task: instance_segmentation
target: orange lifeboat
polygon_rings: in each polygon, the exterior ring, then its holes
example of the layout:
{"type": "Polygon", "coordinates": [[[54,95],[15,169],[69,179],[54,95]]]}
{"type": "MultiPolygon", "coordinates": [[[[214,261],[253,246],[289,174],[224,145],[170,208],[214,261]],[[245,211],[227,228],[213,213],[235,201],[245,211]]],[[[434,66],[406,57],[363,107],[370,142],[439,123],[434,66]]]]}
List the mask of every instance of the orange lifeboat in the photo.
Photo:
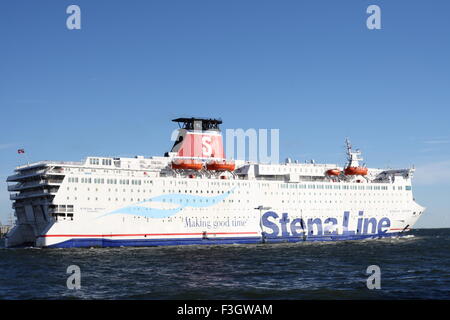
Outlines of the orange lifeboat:
{"type": "Polygon", "coordinates": [[[207,170],[224,171],[234,171],[235,169],[235,164],[234,162],[218,161],[210,161],[212,162],[208,162],[206,165],[207,170]]]}
{"type": "Polygon", "coordinates": [[[171,163],[171,165],[172,169],[191,170],[201,170],[203,166],[202,162],[191,160],[176,160],[171,163]]]}
{"type": "Polygon", "coordinates": [[[342,172],[338,169],[330,169],[326,171],[326,174],[329,176],[339,176],[341,173],[342,172]]]}
{"type": "Polygon", "coordinates": [[[344,172],[345,172],[346,175],[367,175],[368,171],[368,169],[364,167],[347,167],[344,172]]]}

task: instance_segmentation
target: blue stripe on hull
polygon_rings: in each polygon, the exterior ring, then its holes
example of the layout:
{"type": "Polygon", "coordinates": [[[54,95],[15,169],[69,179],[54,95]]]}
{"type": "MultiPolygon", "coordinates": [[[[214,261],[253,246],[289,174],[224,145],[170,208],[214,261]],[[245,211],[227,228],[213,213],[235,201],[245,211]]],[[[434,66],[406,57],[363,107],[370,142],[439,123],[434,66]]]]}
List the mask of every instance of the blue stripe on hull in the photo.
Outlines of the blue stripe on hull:
{"type": "Polygon", "coordinates": [[[225,238],[206,239],[200,238],[177,238],[155,239],[117,239],[117,240],[97,238],[75,238],[52,245],[46,247],[51,248],[66,248],[89,247],[120,247],[124,246],[135,247],[176,245],[207,245],[230,244],[246,244],[269,243],[301,242],[308,241],[335,241],[356,240],[371,239],[398,236],[402,233],[380,233],[382,234],[362,235],[337,235],[315,236],[309,236],[305,238],[296,236],[280,237],[265,237],[264,242],[261,237],[247,237],[225,238]]]}
{"type": "Polygon", "coordinates": [[[319,241],[340,241],[357,240],[372,239],[376,239],[388,237],[395,237],[403,234],[398,232],[399,233],[391,233],[369,234],[361,234],[333,235],[311,236],[304,238],[302,236],[274,237],[266,236],[265,241],[266,243],[289,242],[299,242],[306,241],[310,242],[319,241]]]}

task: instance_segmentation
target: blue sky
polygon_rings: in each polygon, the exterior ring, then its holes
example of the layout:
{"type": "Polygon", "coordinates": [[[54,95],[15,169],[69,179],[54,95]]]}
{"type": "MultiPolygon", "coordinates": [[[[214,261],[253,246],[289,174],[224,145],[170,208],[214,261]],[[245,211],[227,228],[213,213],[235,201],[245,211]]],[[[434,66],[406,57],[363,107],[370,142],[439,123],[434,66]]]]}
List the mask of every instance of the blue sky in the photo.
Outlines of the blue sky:
{"type": "Polygon", "coordinates": [[[450,18],[450,1],[313,0],[276,0],[102,1],[97,0],[47,1],[3,0],[0,4],[0,163],[0,219],[4,224],[12,210],[5,180],[17,164],[23,164],[26,158],[17,154],[17,148],[25,148],[29,160],[80,160],[89,155],[110,156],[161,155],[171,147],[169,136],[175,125],[169,120],[181,116],[221,117],[224,122],[223,128],[280,128],[280,158],[290,157],[302,160],[342,164],[344,160],[343,140],[348,136],[363,152],[369,167],[407,167],[414,165],[417,169],[414,189],[416,200],[428,208],[416,227],[450,227],[450,18]],[[382,30],[367,30],[367,7],[372,4],[381,6],[382,30]],[[68,30],[66,7],[75,3],[81,7],[81,30],[68,30]]]}

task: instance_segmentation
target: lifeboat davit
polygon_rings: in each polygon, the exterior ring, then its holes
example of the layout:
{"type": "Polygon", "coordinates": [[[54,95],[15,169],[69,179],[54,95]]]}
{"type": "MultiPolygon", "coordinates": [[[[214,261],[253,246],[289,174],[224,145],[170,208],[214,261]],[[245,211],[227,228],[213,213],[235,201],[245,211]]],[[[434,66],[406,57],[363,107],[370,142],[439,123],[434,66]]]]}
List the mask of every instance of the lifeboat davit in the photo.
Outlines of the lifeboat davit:
{"type": "Polygon", "coordinates": [[[203,166],[202,162],[191,160],[176,160],[171,163],[171,165],[172,169],[191,170],[201,170],[203,166]]]}
{"type": "Polygon", "coordinates": [[[344,172],[345,172],[346,175],[367,175],[368,171],[368,169],[364,167],[347,167],[344,172]]]}
{"type": "Polygon", "coordinates": [[[220,161],[210,161],[212,162],[208,162],[206,165],[207,170],[224,171],[234,171],[235,169],[235,164],[234,162],[220,161]]]}
{"type": "Polygon", "coordinates": [[[326,174],[329,176],[339,176],[341,173],[342,172],[338,169],[330,169],[326,171],[326,174]]]}

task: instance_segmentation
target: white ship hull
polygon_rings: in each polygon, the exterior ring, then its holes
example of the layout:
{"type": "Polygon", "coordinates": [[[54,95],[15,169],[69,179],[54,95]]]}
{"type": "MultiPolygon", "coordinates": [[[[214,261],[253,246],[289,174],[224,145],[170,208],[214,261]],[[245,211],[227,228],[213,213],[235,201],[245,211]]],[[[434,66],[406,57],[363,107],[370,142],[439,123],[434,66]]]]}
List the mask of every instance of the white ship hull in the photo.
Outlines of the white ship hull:
{"type": "MultiPolygon", "coordinates": [[[[356,197],[349,191],[345,190],[332,192],[326,199],[316,191],[309,195],[307,186],[312,184],[304,184],[305,188],[295,189],[282,189],[285,183],[272,182],[267,185],[267,190],[288,190],[289,195],[280,195],[264,196],[268,191],[259,190],[258,182],[254,182],[255,187],[235,187],[215,196],[191,196],[191,194],[165,194],[154,188],[159,183],[153,180],[151,193],[156,195],[140,202],[100,209],[93,207],[86,207],[78,213],[79,219],[61,219],[56,222],[50,222],[36,239],[35,245],[43,247],[142,246],[200,244],[254,243],[288,241],[327,241],[350,240],[395,236],[412,228],[423,209],[412,200],[411,192],[402,190],[394,191],[378,191],[379,195],[370,197],[374,203],[370,206],[361,202],[369,198],[370,191],[362,192],[356,197]],[[262,204],[272,208],[269,210],[260,210],[256,208],[262,204]],[[385,206],[379,206],[377,201],[384,202],[385,206]],[[399,202],[397,206],[392,206],[393,202],[399,202]],[[310,201],[315,205],[307,205],[310,201]],[[158,217],[161,213],[166,216],[158,217]]],[[[193,192],[207,190],[201,186],[197,189],[192,189],[193,192]]],[[[172,179],[175,184],[184,182],[180,179],[172,179]]],[[[222,189],[220,185],[221,181],[217,180],[217,189],[222,189]]],[[[324,188],[328,183],[320,183],[324,188]]],[[[225,190],[212,190],[218,192],[225,190]]]]}

